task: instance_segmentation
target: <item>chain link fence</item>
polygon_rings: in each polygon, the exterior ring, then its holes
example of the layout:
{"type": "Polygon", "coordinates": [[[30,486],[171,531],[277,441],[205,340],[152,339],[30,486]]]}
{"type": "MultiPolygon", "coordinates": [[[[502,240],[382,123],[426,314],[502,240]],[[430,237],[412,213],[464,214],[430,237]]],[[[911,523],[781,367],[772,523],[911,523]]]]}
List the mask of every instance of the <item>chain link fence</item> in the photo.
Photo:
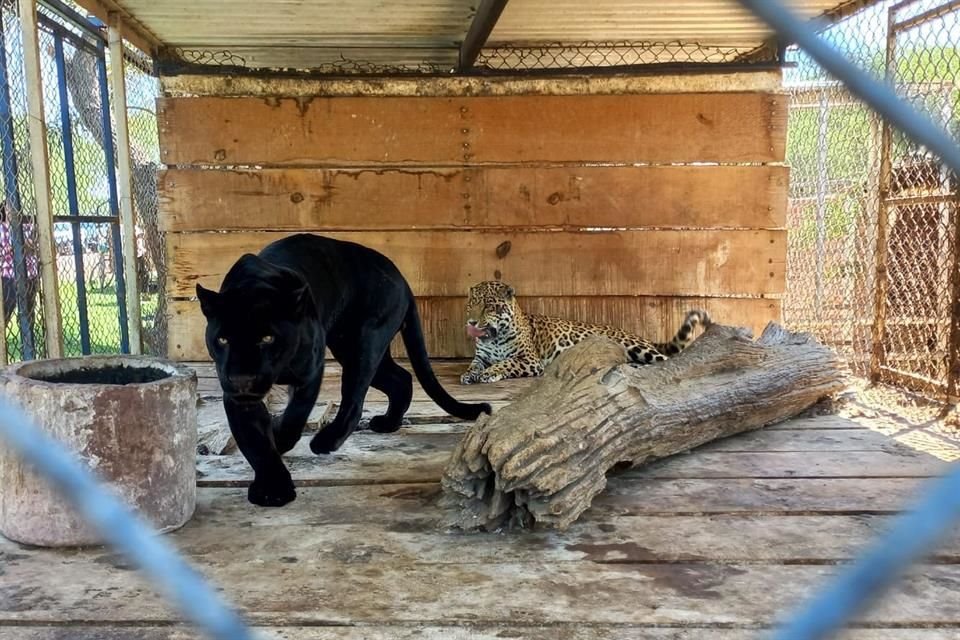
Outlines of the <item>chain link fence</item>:
{"type": "Polygon", "coordinates": [[[151,61],[128,47],[125,71],[127,112],[132,161],[132,185],[136,226],[138,288],[141,298],[142,332],[144,352],[154,355],[166,355],[166,315],[164,289],[166,272],[164,235],[159,231],[158,214],[157,173],[160,163],[156,110],[156,100],[161,91],[159,80],[152,73],[151,61]]]}
{"type": "MultiPolygon", "coordinates": [[[[655,41],[605,40],[601,41],[553,42],[531,46],[509,43],[485,47],[480,51],[472,69],[481,72],[533,72],[554,70],[583,71],[661,65],[733,64],[746,67],[780,62],[780,53],[776,47],[765,45],[720,45],[686,41],[655,41]]],[[[342,56],[332,60],[318,60],[310,66],[310,74],[340,76],[363,75],[443,75],[453,71],[448,63],[425,62],[414,64],[392,64],[342,56]]],[[[200,50],[176,47],[162,51],[161,62],[180,72],[185,64],[192,72],[224,73],[258,68],[257,64],[230,50],[200,50]]]]}
{"type": "Polygon", "coordinates": [[[580,69],[663,64],[736,63],[752,64],[777,61],[777,52],[775,48],[763,47],[759,48],[709,45],[700,43],[675,41],[661,42],[602,41],[598,42],[566,43],[562,42],[535,46],[505,46],[484,48],[480,53],[475,64],[476,68],[491,71],[520,70],[580,69]]]}
{"type": "MultiPolygon", "coordinates": [[[[162,354],[164,341],[162,315],[162,241],[157,230],[155,176],[159,158],[154,101],[159,94],[158,82],[149,72],[151,62],[130,48],[125,55],[127,104],[133,160],[138,272],[137,282],[125,282],[123,271],[116,165],[117,150],[108,77],[110,62],[103,25],[71,3],[52,2],[38,7],[41,74],[47,137],[52,207],[65,356],[130,351],[124,288],[134,285],[142,295],[145,352],[162,354]]],[[[8,359],[14,360],[44,357],[34,218],[34,186],[30,169],[22,43],[16,1],[1,0],[5,57],[0,62],[0,138],[3,154],[4,213],[0,226],[0,257],[3,277],[8,359]]]]}
{"type": "Polygon", "coordinates": [[[12,359],[31,359],[45,356],[42,306],[39,302],[41,290],[38,266],[34,195],[29,142],[22,36],[15,3],[11,0],[0,2],[0,21],[2,25],[2,57],[0,61],[0,141],[2,156],[3,202],[0,211],[0,270],[3,292],[2,301],[6,327],[5,338],[8,357],[12,359]]]}
{"type": "MultiPolygon", "coordinates": [[[[940,400],[956,397],[960,335],[957,329],[960,282],[957,236],[957,181],[935,158],[886,124],[798,50],[788,49],[785,83],[791,94],[788,147],[791,178],[789,215],[788,287],[784,305],[784,319],[794,328],[811,331],[846,357],[854,374],[878,382],[884,382],[940,400]]],[[[960,83],[960,2],[914,0],[878,3],[830,27],[822,35],[859,66],[891,81],[900,95],[938,121],[957,138],[960,83]]]]}

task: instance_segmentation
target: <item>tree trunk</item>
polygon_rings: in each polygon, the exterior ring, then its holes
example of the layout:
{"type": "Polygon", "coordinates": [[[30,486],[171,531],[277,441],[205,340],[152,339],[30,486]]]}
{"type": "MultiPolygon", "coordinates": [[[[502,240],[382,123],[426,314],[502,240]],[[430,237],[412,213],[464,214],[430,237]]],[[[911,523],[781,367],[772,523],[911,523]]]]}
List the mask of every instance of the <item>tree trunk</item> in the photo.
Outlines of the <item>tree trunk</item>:
{"type": "Polygon", "coordinates": [[[684,352],[660,364],[639,367],[628,365],[624,348],[606,338],[594,337],[565,352],[547,368],[540,383],[492,416],[482,416],[467,432],[450,459],[443,478],[444,502],[453,508],[452,524],[467,529],[546,524],[563,529],[576,520],[605,486],[607,471],[621,463],[638,465],[691,449],[711,440],[760,428],[795,416],[824,397],[842,390],[845,376],[835,354],[806,334],[794,334],[771,322],[755,343],[747,330],[714,324],[684,352]]]}
{"type": "MultiPolygon", "coordinates": [[[[131,180],[137,221],[143,230],[143,241],[147,250],[149,260],[157,271],[158,304],[153,325],[144,329],[143,339],[146,352],[156,355],[166,355],[166,317],[165,278],[162,270],[165,264],[165,247],[158,225],[158,202],[156,180],[158,166],[144,155],[136,146],[131,146],[132,173],[131,180]]],[[[73,56],[65,61],[68,89],[82,124],[105,153],[104,134],[97,73],[96,58],[78,49],[73,56]]],[[[149,262],[138,257],[138,292],[147,291],[149,262]]]]}

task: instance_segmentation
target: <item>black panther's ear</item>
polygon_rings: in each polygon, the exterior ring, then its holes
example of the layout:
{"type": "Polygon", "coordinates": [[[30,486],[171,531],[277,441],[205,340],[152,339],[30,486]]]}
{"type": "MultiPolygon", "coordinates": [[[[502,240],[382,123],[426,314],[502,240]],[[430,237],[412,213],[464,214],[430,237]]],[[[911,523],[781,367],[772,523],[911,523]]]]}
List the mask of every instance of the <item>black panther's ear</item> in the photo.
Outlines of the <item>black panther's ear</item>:
{"type": "Polygon", "coordinates": [[[294,312],[297,317],[301,316],[309,309],[313,302],[311,291],[307,284],[303,283],[301,286],[291,292],[292,307],[294,312]]]}
{"type": "Polygon", "coordinates": [[[283,267],[275,267],[278,276],[277,283],[278,288],[288,302],[292,314],[296,317],[301,316],[313,303],[310,287],[302,276],[294,270],[283,267]]]}
{"type": "Polygon", "coordinates": [[[197,296],[199,300],[203,314],[208,318],[216,316],[219,309],[219,293],[209,290],[197,284],[196,289],[197,296]]]}

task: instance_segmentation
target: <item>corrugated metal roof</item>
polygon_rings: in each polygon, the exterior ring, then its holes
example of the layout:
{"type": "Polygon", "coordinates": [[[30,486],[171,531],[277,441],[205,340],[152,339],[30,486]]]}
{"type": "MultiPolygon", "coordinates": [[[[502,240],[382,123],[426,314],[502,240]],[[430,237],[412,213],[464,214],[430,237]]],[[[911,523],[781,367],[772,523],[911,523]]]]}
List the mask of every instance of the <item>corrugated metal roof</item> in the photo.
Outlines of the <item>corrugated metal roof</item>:
{"type": "MultiPolygon", "coordinates": [[[[577,0],[513,0],[508,3],[489,40],[489,44],[542,42],[547,41],[580,42],[611,40],[667,42],[673,41],[696,42],[717,45],[757,45],[772,34],[769,28],[734,0],[592,0],[588,3],[577,0]]],[[[815,16],[840,4],[837,0],[790,0],[791,7],[806,16],[815,16]]]]}
{"type": "MultiPolygon", "coordinates": [[[[204,60],[229,50],[228,61],[249,66],[316,68],[331,65],[362,71],[365,67],[452,67],[480,0],[114,0],[122,9],[165,44],[188,51],[187,59],[204,60]]],[[[681,42],[749,50],[762,44],[772,33],[733,0],[594,0],[510,0],[488,42],[491,47],[544,46],[554,43],[585,43],[617,41],[622,43],[681,42]]],[[[791,0],[793,7],[810,17],[845,3],[834,0],[791,0]]],[[[592,51],[571,64],[603,62],[603,55],[592,51]]],[[[648,52],[633,56],[639,62],[651,58],[648,52]]],[[[512,54],[516,60],[525,59],[520,54],[512,54]]],[[[707,56],[704,61],[720,59],[707,56]]]]}

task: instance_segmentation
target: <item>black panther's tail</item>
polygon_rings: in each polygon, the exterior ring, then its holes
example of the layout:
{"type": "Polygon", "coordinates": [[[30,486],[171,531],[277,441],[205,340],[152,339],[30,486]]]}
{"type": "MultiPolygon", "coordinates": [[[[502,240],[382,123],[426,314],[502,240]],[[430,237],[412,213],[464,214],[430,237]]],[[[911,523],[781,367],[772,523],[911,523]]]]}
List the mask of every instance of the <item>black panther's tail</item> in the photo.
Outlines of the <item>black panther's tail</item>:
{"type": "Polygon", "coordinates": [[[401,330],[401,335],[413,369],[416,376],[424,390],[431,399],[446,412],[458,418],[469,420],[474,420],[482,413],[491,414],[491,406],[486,403],[473,404],[463,403],[456,400],[442,387],[431,366],[426,348],[419,315],[412,292],[409,296],[409,305],[401,330]]]}

